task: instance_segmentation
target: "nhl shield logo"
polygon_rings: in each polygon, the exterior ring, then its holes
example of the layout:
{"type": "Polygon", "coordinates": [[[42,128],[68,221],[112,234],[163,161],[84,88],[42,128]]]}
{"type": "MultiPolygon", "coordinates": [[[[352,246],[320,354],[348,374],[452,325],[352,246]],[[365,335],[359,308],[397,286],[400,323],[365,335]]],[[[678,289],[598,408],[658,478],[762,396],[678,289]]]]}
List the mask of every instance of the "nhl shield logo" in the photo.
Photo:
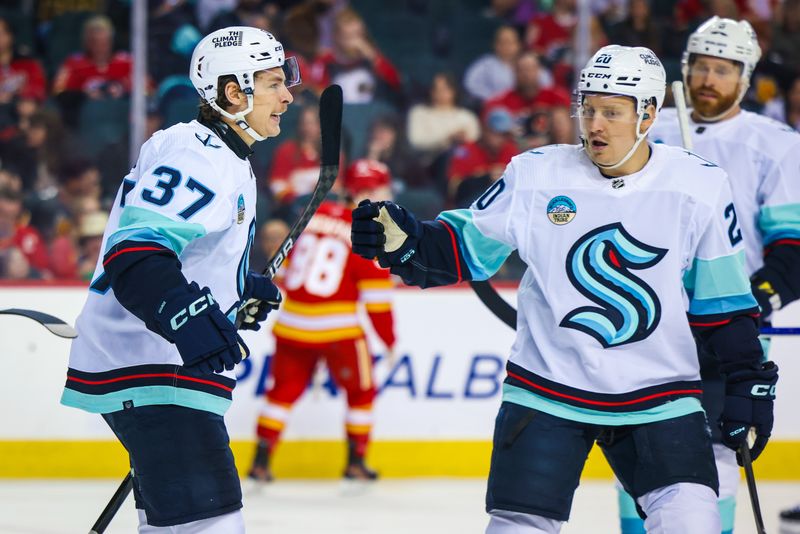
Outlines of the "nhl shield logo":
{"type": "Polygon", "coordinates": [[[547,215],[551,222],[557,225],[563,225],[572,221],[576,214],[576,205],[569,197],[563,196],[556,196],[550,200],[547,206],[547,215]]]}
{"type": "Polygon", "coordinates": [[[242,194],[240,194],[238,198],[237,205],[237,224],[241,224],[244,222],[245,214],[245,202],[242,194]]]}

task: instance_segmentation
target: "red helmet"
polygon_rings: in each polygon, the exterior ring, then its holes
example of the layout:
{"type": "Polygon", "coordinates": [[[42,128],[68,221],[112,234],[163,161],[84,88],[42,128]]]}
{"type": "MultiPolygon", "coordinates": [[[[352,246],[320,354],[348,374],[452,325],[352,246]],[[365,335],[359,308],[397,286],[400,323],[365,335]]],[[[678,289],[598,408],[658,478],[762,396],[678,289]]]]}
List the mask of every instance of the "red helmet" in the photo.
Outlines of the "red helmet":
{"type": "Polygon", "coordinates": [[[389,185],[391,181],[391,176],[388,167],[379,161],[366,159],[360,159],[355,161],[346,169],[343,186],[347,194],[354,195],[364,190],[373,189],[389,185]]]}

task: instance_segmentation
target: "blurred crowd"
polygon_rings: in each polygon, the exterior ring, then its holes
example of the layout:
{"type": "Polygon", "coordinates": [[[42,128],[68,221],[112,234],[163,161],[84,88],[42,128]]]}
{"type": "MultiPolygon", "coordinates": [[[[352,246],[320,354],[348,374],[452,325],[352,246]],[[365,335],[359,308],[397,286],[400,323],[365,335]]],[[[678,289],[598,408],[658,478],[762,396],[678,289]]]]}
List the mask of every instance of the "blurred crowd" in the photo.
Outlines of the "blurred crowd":
{"type": "MultiPolygon", "coordinates": [[[[380,161],[391,170],[395,200],[427,219],[443,209],[466,206],[499,176],[513,154],[547,144],[577,141],[571,110],[576,64],[575,36],[579,7],[589,3],[589,54],[607,43],[651,47],[663,61],[670,81],[680,78],[680,60],[688,35],[712,14],[752,22],[764,53],[743,106],[798,128],[800,120],[800,0],[386,0],[147,0],[147,118],[145,135],[196,117],[199,101],[186,73],[193,47],[207,32],[233,24],[260,27],[275,34],[299,61],[304,84],[294,89],[295,103],[282,118],[282,136],[256,145],[251,161],[258,180],[262,255],[275,245],[275,228],[283,229],[315,185],[320,163],[320,130],[317,105],[321,90],[330,83],[342,85],[345,103],[341,168],[359,157],[380,161]]],[[[92,277],[109,209],[129,168],[130,96],[132,83],[131,0],[7,0],[0,3],[0,279],[88,280],[92,277]]],[[[517,276],[512,262],[503,275],[517,276]]]]}

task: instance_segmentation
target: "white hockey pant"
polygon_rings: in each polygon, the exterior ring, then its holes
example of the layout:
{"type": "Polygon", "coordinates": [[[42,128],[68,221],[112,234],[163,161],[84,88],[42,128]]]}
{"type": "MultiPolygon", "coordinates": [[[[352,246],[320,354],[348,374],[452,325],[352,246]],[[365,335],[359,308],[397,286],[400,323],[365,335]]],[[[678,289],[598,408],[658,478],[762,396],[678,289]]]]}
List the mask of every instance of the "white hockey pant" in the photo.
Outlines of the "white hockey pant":
{"type": "Polygon", "coordinates": [[[245,534],[245,528],[243,516],[241,509],[222,515],[178,525],[166,527],[160,527],[152,526],[147,524],[146,516],[143,510],[137,509],[139,520],[139,526],[138,530],[139,534],[245,534]]]}
{"type": "MultiPolygon", "coordinates": [[[[716,494],[710,487],[694,483],[678,483],[646,493],[637,501],[646,514],[645,527],[649,534],[719,534],[721,528],[716,494]]],[[[563,522],[535,515],[501,510],[492,510],[486,534],[558,534],[563,522]]]]}

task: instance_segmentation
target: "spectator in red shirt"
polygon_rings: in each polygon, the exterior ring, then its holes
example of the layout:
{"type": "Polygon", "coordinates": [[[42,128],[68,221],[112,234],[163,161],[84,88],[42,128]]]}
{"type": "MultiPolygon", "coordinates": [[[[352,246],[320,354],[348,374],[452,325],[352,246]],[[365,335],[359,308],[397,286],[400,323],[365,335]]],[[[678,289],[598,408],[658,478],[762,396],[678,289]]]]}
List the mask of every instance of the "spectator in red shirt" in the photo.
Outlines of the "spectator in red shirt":
{"type": "Polygon", "coordinates": [[[268,178],[268,184],[274,198],[278,204],[286,205],[291,204],[296,197],[310,193],[314,188],[319,176],[321,151],[320,136],[320,126],[317,109],[313,107],[306,107],[301,110],[298,122],[297,132],[295,138],[282,142],[276,149],[272,159],[272,165],[268,178]]]}
{"type": "Polygon", "coordinates": [[[515,65],[516,87],[487,102],[484,107],[484,115],[496,108],[503,108],[511,112],[521,128],[525,139],[524,146],[529,148],[554,143],[574,143],[573,125],[570,115],[571,100],[567,92],[557,87],[541,87],[541,67],[538,55],[530,51],[524,53],[517,58],[515,65]]]}
{"type": "Polygon", "coordinates": [[[368,34],[363,20],[357,12],[350,8],[344,8],[336,14],[334,29],[334,48],[321,54],[312,65],[312,71],[320,70],[322,74],[320,83],[324,86],[334,83],[342,86],[344,103],[367,103],[378,97],[382,97],[386,100],[391,100],[399,94],[401,87],[400,77],[396,68],[378,49],[368,34]]]}
{"type": "Polygon", "coordinates": [[[479,194],[500,177],[511,158],[520,153],[513,137],[517,128],[511,114],[505,109],[495,108],[486,115],[481,136],[476,142],[462,144],[453,151],[448,174],[449,185],[448,189],[449,199],[455,207],[467,207],[479,194]]]}
{"type": "MultiPolygon", "coordinates": [[[[526,32],[526,41],[529,47],[550,64],[557,83],[563,87],[573,87],[574,59],[573,47],[575,32],[578,20],[576,0],[555,0],[551,11],[534,16],[529,23],[526,32]]],[[[596,17],[591,16],[589,23],[590,37],[589,48],[595,51],[607,43],[602,27],[596,17]]]]}
{"type": "Polygon", "coordinates": [[[0,142],[8,140],[18,131],[18,119],[28,117],[39,107],[46,97],[46,80],[41,64],[34,59],[21,56],[16,52],[14,30],[6,18],[0,17],[0,142]]]}
{"type": "Polygon", "coordinates": [[[84,52],[74,54],[67,58],[58,71],[53,84],[53,93],[57,95],[65,91],[81,92],[90,98],[98,99],[105,97],[119,98],[129,94],[131,86],[132,58],[129,53],[122,51],[113,52],[113,37],[114,29],[110,20],[106,16],[98,15],[87,20],[83,28],[83,40],[84,52]]]}
{"type": "Polygon", "coordinates": [[[23,217],[22,195],[8,188],[2,188],[0,192],[0,251],[7,255],[10,249],[16,249],[22,253],[26,263],[40,274],[46,276],[48,272],[49,259],[46,245],[41,236],[35,228],[28,226],[23,217]]]}

